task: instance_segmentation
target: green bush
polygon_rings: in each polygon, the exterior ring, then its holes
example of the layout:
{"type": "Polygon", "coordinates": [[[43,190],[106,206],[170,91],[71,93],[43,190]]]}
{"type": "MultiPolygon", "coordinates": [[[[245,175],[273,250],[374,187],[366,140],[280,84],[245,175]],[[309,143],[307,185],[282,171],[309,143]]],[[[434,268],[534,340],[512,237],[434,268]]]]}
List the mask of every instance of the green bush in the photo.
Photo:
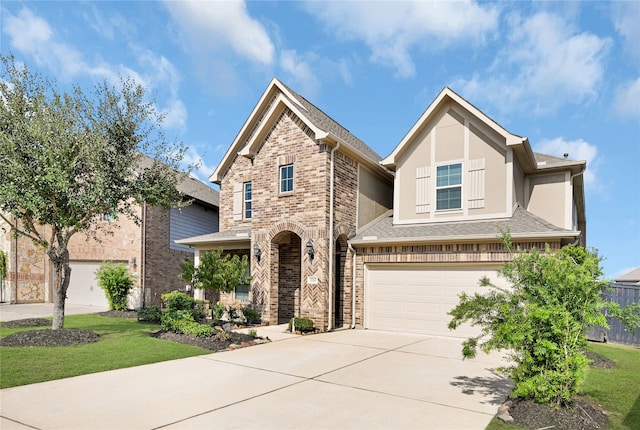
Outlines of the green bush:
{"type": "Polygon", "coordinates": [[[162,312],[160,308],[156,306],[151,306],[143,308],[138,311],[137,316],[138,321],[141,321],[153,323],[160,323],[162,316],[162,312]]]}
{"type": "Polygon", "coordinates": [[[245,307],[241,309],[244,316],[247,324],[256,324],[260,323],[261,319],[261,315],[260,311],[257,310],[250,307],[245,307]]]}
{"type": "Polygon", "coordinates": [[[161,298],[166,307],[168,312],[179,311],[189,311],[192,315],[193,320],[198,321],[205,319],[204,302],[200,300],[196,300],[183,292],[177,291],[173,291],[161,295],[161,298]]]}
{"type": "Polygon", "coordinates": [[[302,318],[294,317],[289,322],[288,330],[292,332],[292,327],[295,327],[295,331],[305,332],[309,332],[314,331],[314,324],[312,320],[307,318],[302,318]]]}
{"type": "Polygon", "coordinates": [[[177,330],[183,334],[192,336],[197,337],[208,337],[213,335],[216,330],[212,327],[208,325],[199,323],[194,321],[180,320],[177,325],[177,330]]]}
{"type": "Polygon", "coordinates": [[[225,305],[221,302],[219,301],[213,306],[212,311],[212,315],[215,320],[221,320],[224,314],[225,310],[225,305]]]}
{"type": "Polygon", "coordinates": [[[181,332],[179,328],[180,324],[184,321],[191,322],[195,322],[191,310],[169,310],[162,313],[161,322],[162,328],[168,331],[181,332]]]}
{"type": "Polygon", "coordinates": [[[162,302],[164,303],[166,307],[169,311],[186,310],[192,310],[194,306],[195,299],[186,294],[179,291],[173,291],[161,295],[162,302]]]}
{"type": "Polygon", "coordinates": [[[133,277],[129,274],[127,266],[121,263],[116,264],[109,262],[104,262],[97,270],[95,274],[98,280],[98,284],[105,292],[111,310],[127,310],[127,298],[129,291],[133,285],[133,277]]]}

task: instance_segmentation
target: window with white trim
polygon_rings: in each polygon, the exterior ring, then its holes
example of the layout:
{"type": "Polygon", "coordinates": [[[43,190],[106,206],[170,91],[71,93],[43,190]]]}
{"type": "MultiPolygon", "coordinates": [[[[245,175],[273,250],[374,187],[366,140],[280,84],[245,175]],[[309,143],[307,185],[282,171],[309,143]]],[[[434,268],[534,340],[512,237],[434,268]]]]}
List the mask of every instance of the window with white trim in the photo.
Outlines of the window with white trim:
{"type": "Polygon", "coordinates": [[[243,211],[245,219],[252,219],[252,182],[245,182],[243,185],[243,211]]]}
{"type": "Polygon", "coordinates": [[[449,210],[462,208],[462,163],[456,163],[437,167],[436,176],[436,210],[449,210]]]}
{"type": "Polygon", "coordinates": [[[280,193],[288,193],[293,192],[294,178],[294,168],[293,164],[287,164],[289,165],[280,166],[280,193]]]}

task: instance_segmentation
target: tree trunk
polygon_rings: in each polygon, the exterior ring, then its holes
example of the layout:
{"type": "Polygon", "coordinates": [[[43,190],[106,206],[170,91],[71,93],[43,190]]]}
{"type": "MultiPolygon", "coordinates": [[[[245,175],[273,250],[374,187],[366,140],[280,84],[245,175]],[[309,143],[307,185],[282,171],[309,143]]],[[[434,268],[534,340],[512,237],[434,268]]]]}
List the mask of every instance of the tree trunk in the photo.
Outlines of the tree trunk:
{"type": "Polygon", "coordinates": [[[53,250],[49,252],[49,256],[52,264],[53,264],[55,273],[54,302],[53,315],[52,330],[56,330],[64,328],[65,307],[66,294],[70,281],[71,269],[69,266],[69,255],[66,246],[59,248],[57,253],[53,250]]]}

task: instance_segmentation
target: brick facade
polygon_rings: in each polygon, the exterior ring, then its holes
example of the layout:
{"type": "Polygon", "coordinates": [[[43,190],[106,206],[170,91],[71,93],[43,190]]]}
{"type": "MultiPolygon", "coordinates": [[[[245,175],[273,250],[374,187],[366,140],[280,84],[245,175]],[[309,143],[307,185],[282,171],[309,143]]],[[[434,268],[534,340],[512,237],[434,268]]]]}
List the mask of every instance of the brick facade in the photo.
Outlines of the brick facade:
{"type": "MultiPolygon", "coordinates": [[[[346,237],[356,232],[358,163],[338,150],[334,152],[335,188],[334,233],[330,233],[330,220],[331,147],[317,142],[302,121],[291,110],[285,109],[275,122],[251,159],[238,155],[225,173],[220,188],[220,230],[225,231],[234,227],[251,226],[251,248],[256,243],[263,253],[259,262],[254,257],[251,262],[252,279],[250,297],[253,304],[262,310],[263,320],[273,324],[284,322],[294,316],[311,317],[317,327],[326,328],[328,324],[329,244],[341,235],[346,252],[346,237]],[[252,181],[252,197],[253,215],[251,219],[233,220],[234,184],[252,181]],[[294,164],[294,191],[280,194],[280,165],[294,164]],[[310,257],[306,251],[306,245],[309,241],[313,244],[314,256],[310,257]]],[[[351,286],[350,277],[342,280],[339,303],[343,303],[351,286]]]]}

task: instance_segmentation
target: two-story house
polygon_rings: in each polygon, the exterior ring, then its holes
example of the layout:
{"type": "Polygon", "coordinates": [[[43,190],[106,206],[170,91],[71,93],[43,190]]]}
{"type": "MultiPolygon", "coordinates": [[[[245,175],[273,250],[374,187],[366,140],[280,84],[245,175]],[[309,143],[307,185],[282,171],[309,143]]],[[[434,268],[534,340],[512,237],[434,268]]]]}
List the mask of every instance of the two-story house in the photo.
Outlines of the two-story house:
{"type": "MultiPolygon", "coordinates": [[[[328,330],[345,325],[376,329],[447,335],[448,312],[457,302],[459,292],[476,292],[480,277],[487,276],[497,283],[495,268],[510,257],[498,238],[501,229],[508,229],[517,247],[558,249],[565,244],[585,241],[585,218],[583,177],[586,162],[533,153],[527,139],[510,133],[450,89],[445,88],[388,157],[381,159],[370,148],[297,93],[273,79],[210,179],[220,185],[220,232],[178,241],[196,247],[196,262],[200,253],[216,248],[251,256],[251,287],[237,287],[235,292],[221,297],[222,301],[245,300],[262,309],[263,319],[273,324],[286,322],[293,316],[311,317],[318,327],[328,330]]],[[[467,327],[457,331],[455,335],[466,335],[475,331],[467,327]]]]}

